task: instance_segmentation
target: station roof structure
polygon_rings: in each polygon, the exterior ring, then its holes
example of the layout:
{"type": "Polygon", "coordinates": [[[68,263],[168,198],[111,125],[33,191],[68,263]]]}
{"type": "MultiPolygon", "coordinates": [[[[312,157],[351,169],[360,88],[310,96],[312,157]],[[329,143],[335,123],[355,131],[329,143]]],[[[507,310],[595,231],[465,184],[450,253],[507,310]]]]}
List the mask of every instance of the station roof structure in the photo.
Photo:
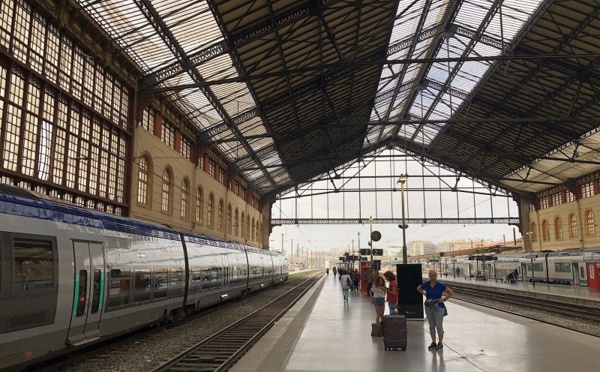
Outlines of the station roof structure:
{"type": "Polygon", "coordinates": [[[536,192],[599,169],[597,129],[600,123],[600,3],[593,0],[566,1],[526,0],[245,0],[235,1],[143,0],[77,0],[82,9],[94,18],[145,73],[139,80],[138,95],[162,94],[176,103],[199,129],[198,146],[216,146],[229,162],[229,171],[243,174],[251,188],[266,196],[278,194],[326,173],[335,174],[362,157],[383,148],[395,148],[469,177],[515,192],[536,192]]]}

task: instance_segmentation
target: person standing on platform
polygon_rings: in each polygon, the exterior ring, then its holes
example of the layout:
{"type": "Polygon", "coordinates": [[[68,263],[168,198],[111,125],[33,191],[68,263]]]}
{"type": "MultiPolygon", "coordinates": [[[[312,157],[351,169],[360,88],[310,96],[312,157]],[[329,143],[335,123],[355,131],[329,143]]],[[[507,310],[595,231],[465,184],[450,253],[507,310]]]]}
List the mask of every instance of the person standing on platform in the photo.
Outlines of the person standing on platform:
{"type": "Polygon", "coordinates": [[[390,312],[390,315],[395,314],[398,302],[398,288],[395,275],[392,271],[386,271],[384,274],[385,279],[390,282],[389,286],[387,289],[386,302],[387,300],[389,308],[390,312]]]}
{"type": "Polygon", "coordinates": [[[431,338],[432,342],[428,348],[439,350],[443,348],[443,335],[444,337],[443,322],[444,316],[448,314],[444,303],[451,297],[453,296],[453,291],[448,287],[440,282],[437,281],[437,274],[435,270],[429,270],[429,281],[423,283],[417,287],[417,291],[426,296],[425,311],[429,325],[431,338]],[[438,342],[436,345],[436,331],[437,329],[438,342]],[[446,292],[446,296],[443,298],[443,292],[446,292]]]}
{"type": "Polygon", "coordinates": [[[337,270],[335,266],[333,267],[333,271],[334,277],[335,277],[337,273],[337,270]]]}
{"type": "Polygon", "coordinates": [[[342,288],[343,297],[344,301],[348,301],[348,295],[352,284],[351,281],[350,277],[347,272],[348,271],[342,270],[344,271],[340,270],[340,280],[342,288]]]}
{"type": "Polygon", "coordinates": [[[373,302],[376,312],[376,324],[382,324],[384,314],[385,310],[385,298],[387,290],[384,278],[378,275],[373,282],[372,291],[373,295],[372,300],[372,304],[373,302]]]}
{"type": "Polygon", "coordinates": [[[328,277],[329,274],[329,268],[326,268],[326,273],[328,277]]]}
{"type": "Polygon", "coordinates": [[[355,293],[359,293],[358,292],[360,289],[360,273],[357,268],[355,274],[354,283],[355,293]]]}
{"type": "Polygon", "coordinates": [[[371,294],[373,283],[376,277],[380,275],[379,274],[377,270],[373,267],[372,266],[367,277],[367,295],[369,295],[370,297],[371,294]]]}

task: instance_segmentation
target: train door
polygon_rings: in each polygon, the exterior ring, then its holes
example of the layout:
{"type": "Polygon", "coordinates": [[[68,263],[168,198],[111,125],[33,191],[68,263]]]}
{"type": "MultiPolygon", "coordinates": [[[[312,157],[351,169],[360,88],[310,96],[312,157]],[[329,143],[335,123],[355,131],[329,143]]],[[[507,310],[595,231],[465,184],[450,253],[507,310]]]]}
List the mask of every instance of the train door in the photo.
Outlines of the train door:
{"type": "Polygon", "coordinates": [[[222,265],[221,288],[221,299],[225,299],[229,297],[228,293],[230,284],[231,271],[228,254],[221,254],[222,265]]]}
{"type": "Polygon", "coordinates": [[[527,267],[525,263],[521,263],[521,275],[522,281],[526,281],[529,274],[527,270],[527,267]]]}
{"type": "Polygon", "coordinates": [[[579,270],[578,263],[572,263],[573,282],[573,285],[579,285],[580,283],[579,270]]]}
{"type": "Polygon", "coordinates": [[[73,285],[74,291],[73,307],[67,343],[69,344],[82,344],[97,339],[100,333],[99,328],[104,299],[104,260],[102,244],[76,241],[73,243],[74,261],[74,266],[75,272],[73,285]]]}

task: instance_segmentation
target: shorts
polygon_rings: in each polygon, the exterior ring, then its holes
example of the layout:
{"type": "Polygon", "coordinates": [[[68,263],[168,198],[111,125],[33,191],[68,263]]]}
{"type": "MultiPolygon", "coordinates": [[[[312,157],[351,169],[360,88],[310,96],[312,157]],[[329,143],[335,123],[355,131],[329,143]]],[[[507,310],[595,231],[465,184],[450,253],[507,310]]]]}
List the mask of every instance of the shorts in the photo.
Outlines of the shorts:
{"type": "Polygon", "coordinates": [[[377,306],[384,306],[385,304],[385,298],[383,297],[375,297],[374,300],[374,305],[377,306]]]}

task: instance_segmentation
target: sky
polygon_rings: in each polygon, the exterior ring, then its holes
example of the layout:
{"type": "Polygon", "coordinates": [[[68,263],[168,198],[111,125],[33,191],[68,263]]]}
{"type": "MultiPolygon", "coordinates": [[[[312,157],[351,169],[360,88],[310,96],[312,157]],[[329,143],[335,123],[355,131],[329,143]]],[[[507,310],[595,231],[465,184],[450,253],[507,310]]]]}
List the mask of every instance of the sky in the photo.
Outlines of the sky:
{"type": "MultiPolygon", "coordinates": [[[[375,158],[351,165],[343,172],[336,172],[342,177],[331,177],[299,189],[297,193],[282,195],[272,208],[272,218],[361,218],[366,221],[370,218],[401,218],[401,192],[397,181],[400,175],[408,175],[405,186],[405,218],[431,218],[518,217],[518,209],[516,203],[502,192],[497,192],[497,196],[490,196],[490,191],[478,182],[462,177],[457,177],[455,173],[429,164],[425,164],[396,150],[385,150],[375,158]],[[335,187],[347,192],[332,193],[335,187]],[[457,192],[451,191],[456,186],[457,192]],[[361,179],[356,178],[360,173],[361,179]]],[[[327,251],[333,248],[344,249],[355,247],[367,248],[370,227],[368,222],[362,225],[316,224],[286,225],[274,227],[270,237],[270,246],[276,250],[281,250],[283,236],[285,250],[299,245],[311,250],[327,251]]],[[[467,240],[502,241],[506,239],[507,244],[511,244],[515,232],[517,240],[521,236],[517,227],[504,224],[472,224],[462,225],[411,224],[405,233],[407,242],[419,240],[435,242],[467,240]]],[[[382,238],[374,247],[402,246],[402,230],[395,224],[374,224],[372,229],[381,233],[382,238]]]]}
{"type": "MultiPolygon", "coordinates": [[[[367,242],[371,227],[367,223],[363,225],[288,225],[275,227],[270,236],[270,247],[277,251],[281,250],[282,233],[285,252],[289,254],[292,243],[295,251],[297,244],[305,249],[323,251],[328,251],[333,248],[345,250],[354,248],[358,248],[359,231],[361,248],[368,248],[367,242]]],[[[407,245],[411,241],[422,240],[437,243],[444,241],[457,241],[463,239],[468,242],[471,238],[474,242],[487,241],[502,241],[504,235],[507,244],[512,244],[514,228],[517,239],[521,237],[517,227],[499,224],[487,225],[423,225],[409,226],[406,232],[407,245]]],[[[395,225],[386,224],[384,225],[374,225],[372,230],[381,232],[382,237],[379,242],[374,242],[374,248],[384,248],[392,246],[402,246],[402,230],[395,225]]]]}

